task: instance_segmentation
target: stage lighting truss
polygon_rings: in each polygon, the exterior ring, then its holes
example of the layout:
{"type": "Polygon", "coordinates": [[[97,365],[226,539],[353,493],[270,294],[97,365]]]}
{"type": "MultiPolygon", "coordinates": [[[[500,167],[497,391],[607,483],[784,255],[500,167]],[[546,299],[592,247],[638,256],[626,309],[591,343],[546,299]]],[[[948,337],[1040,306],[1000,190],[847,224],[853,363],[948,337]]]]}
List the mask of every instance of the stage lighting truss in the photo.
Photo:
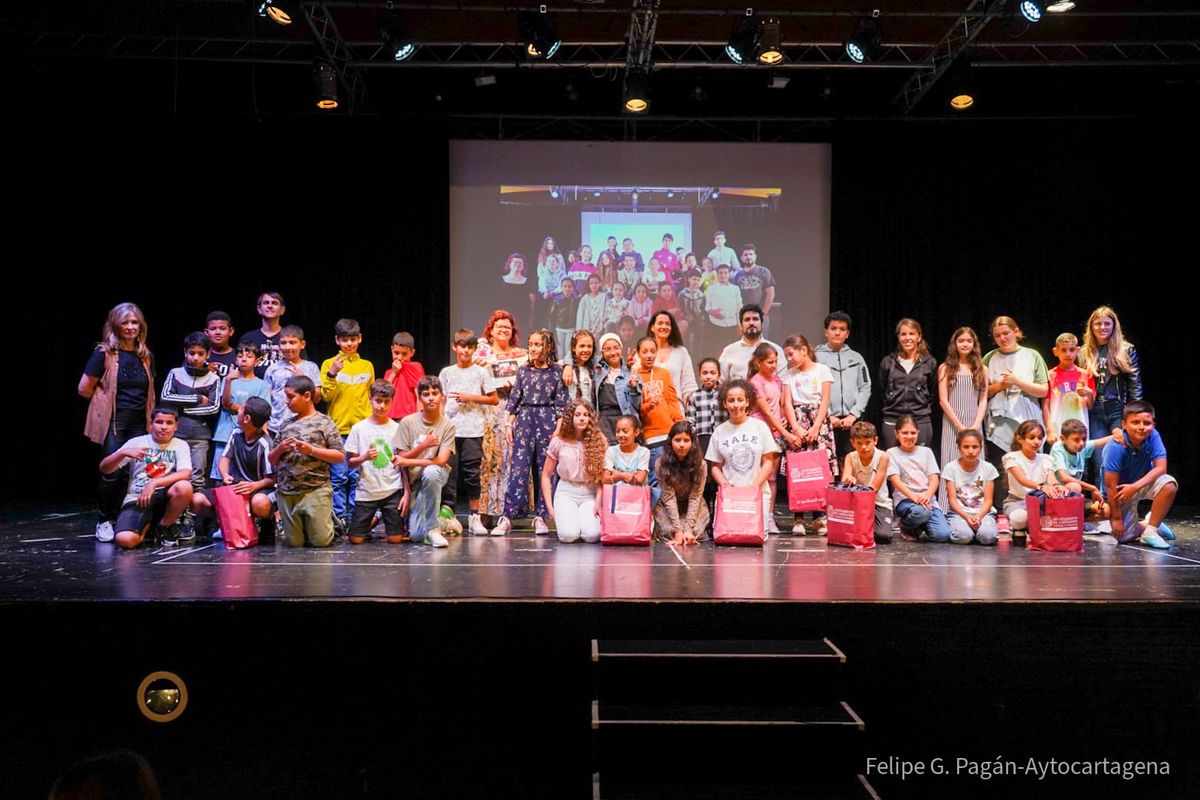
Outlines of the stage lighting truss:
{"type": "Polygon", "coordinates": [[[844,49],[847,56],[855,63],[860,64],[878,59],[884,51],[883,42],[883,26],[878,22],[879,10],[874,10],[870,17],[863,18],[859,23],[855,31],[845,42],[844,49]]]}
{"type": "Polygon", "coordinates": [[[520,40],[524,47],[526,55],[531,59],[548,61],[553,58],[562,45],[562,41],[558,36],[552,19],[546,6],[542,4],[537,11],[520,11],[518,24],[520,40]]]}
{"type": "Polygon", "coordinates": [[[291,25],[293,21],[289,12],[276,0],[255,0],[257,7],[257,12],[258,16],[270,19],[280,25],[291,25]]]}

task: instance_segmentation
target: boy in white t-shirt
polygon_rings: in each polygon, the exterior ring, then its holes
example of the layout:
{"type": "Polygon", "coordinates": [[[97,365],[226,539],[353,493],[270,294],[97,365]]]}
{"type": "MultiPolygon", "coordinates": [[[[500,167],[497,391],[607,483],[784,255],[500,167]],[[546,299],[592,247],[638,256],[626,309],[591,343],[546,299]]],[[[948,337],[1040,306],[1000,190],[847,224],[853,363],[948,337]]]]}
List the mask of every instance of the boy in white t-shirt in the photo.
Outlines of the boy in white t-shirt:
{"type": "Polygon", "coordinates": [[[481,521],[479,510],[480,487],[480,467],[483,455],[482,444],[486,419],[484,407],[498,405],[499,401],[494,380],[490,371],[472,362],[479,340],[470,329],[459,329],[453,334],[452,347],[456,356],[456,363],[441,370],[439,377],[446,398],[445,415],[456,428],[455,452],[449,465],[450,476],[442,491],[441,504],[453,515],[460,483],[466,495],[470,512],[467,528],[474,535],[487,536],[488,530],[481,521]]]}
{"type": "Polygon", "coordinates": [[[720,486],[727,484],[735,486],[760,486],[763,494],[764,527],[768,526],[772,511],[767,483],[774,462],[766,456],[780,451],[768,424],[749,415],[757,399],[754,388],[744,379],[733,379],[722,386],[720,393],[721,404],[729,414],[729,419],[716,428],[710,439],[705,458],[711,465],[713,480],[720,486]]]}
{"type": "Polygon", "coordinates": [[[107,456],[100,462],[99,469],[104,475],[112,474],[127,464],[131,465],[128,488],[115,524],[115,541],[121,548],[132,549],[140,545],[152,527],[156,525],[161,543],[170,546],[178,544],[180,533],[179,518],[190,505],[192,497],[190,448],[184,441],[174,438],[179,423],[177,413],[172,407],[154,408],[151,414],[150,433],[130,440],[119,450],[107,456]]]}
{"type": "Polygon", "coordinates": [[[344,445],[350,469],[360,469],[354,509],[348,531],[350,543],[357,545],[367,542],[376,511],[381,515],[388,543],[399,543],[405,540],[402,520],[398,507],[405,488],[405,471],[391,464],[394,454],[392,443],[400,426],[389,415],[396,388],[388,381],[380,379],[373,382],[369,388],[371,415],[352,426],[344,445]]]}
{"type": "Polygon", "coordinates": [[[875,507],[874,538],[877,543],[890,543],[893,538],[893,506],[886,489],[888,466],[888,455],[877,447],[878,439],[876,427],[871,422],[859,421],[854,423],[850,431],[850,442],[854,450],[846,455],[841,483],[868,486],[875,490],[875,507]]]}

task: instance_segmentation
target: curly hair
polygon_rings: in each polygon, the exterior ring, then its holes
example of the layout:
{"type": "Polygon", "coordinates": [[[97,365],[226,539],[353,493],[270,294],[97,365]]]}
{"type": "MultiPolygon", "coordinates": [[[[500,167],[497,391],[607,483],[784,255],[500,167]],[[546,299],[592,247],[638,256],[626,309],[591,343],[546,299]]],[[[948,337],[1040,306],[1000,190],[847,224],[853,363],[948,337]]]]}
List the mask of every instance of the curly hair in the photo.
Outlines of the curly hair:
{"type": "Polygon", "coordinates": [[[558,435],[564,442],[582,442],[584,446],[584,468],[590,483],[600,483],[603,476],[605,455],[608,445],[607,440],[599,425],[598,415],[589,402],[580,397],[569,402],[564,409],[558,435]],[[582,435],[577,434],[573,424],[574,414],[577,408],[582,406],[589,413],[589,423],[582,435]]]}
{"type": "Polygon", "coordinates": [[[703,486],[706,476],[705,463],[699,451],[699,442],[691,424],[685,420],[674,424],[669,431],[666,449],[657,464],[657,472],[660,484],[668,486],[679,496],[687,496],[697,486],[703,486]],[[691,439],[692,447],[683,459],[678,458],[672,445],[674,438],[680,434],[687,434],[691,439]]]}
{"type": "Polygon", "coordinates": [[[510,342],[510,346],[515,347],[520,346],[518,325],[513,315],[505,309],[497,309],[493,311],[486,324],[481,338],[485,339],[489,344],[493,344],[492,339],[492,333],[493,325],[498,321],[503,319],[508,321],[512,324],[513,333],[510,342]]]}

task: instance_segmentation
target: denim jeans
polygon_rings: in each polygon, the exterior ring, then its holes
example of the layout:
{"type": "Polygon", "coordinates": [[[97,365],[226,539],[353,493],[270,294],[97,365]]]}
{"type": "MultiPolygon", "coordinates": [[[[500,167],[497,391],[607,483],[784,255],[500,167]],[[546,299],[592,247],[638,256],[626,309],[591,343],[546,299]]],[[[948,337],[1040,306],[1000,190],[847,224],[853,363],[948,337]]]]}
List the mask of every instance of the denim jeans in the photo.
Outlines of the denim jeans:
{"type": "MultiPolygon", "coordinates": [[[[359,476],[359,469],[350,469],[345,458],[330,465],[330,480],[333,492],[332,503],[334,515],[348,523],[353,515],[359,476]]],[[[343,445],[348,437],[343,435],[343,445]]]]}
{"type": "Polygon", "coordinates": [[[981,545],[995,545],[998,538],[998,532],[995,514],[988,514],[983,517],[977,531],[972,531],[965,518],[951,511],[945,515],[950,528],[950,538],[953,543],[960,544],[969,544],[974,541],[981,545]]]}
{"type": "Polygon", "coordinates": [[[412,542],[425,542],[427,532],[437,527],[439,513],[441,506],[442,489],[449,477],[449,470],[445,467],[429,465],[421,468],[420,477],[411,487],[412,494],[409,521],[409,529],[412,542]]]}
{"type": "Polygon", "coordinates": [[[905,497],[896,504],[895,513],[903,527],[922,530],[929,538],[936,542],[949,542],[951,538],[951,530],[948,522],[942,510],[935,504],[925,507],[905,497]]]}

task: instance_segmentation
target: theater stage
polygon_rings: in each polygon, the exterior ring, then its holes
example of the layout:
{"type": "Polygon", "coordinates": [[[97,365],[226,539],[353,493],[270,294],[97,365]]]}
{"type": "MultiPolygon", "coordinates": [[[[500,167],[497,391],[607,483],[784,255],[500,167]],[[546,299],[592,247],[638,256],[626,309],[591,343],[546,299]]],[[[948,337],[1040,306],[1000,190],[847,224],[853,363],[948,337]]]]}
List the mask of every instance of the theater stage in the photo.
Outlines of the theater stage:
{"type": "Polygon", "coordinates": [[[0,527],[0,628],[7,634],[2,717],[23,746],[6,748],[0,760],[12,797],[44,797],[55,775],[75,759],[105,747],[128,746],[148,756],[171,798],[247,797],[648,797],[1010,797],[1026,791],[1054,797],[1191,797],[1200,774],[1200,526],[1182,509],[1170,520],[1180,539],[1169,552],[1089,540],[1080,554],[902,542],[863,552],[831,547],[817,537],[774,536],[764,549],[570,546],[520,530],[503,538],[454,537],[449,547],[340,543],[327,550],[268,547],[228,552],[220,542],[123,552],[94,540],[89,510],[8,514],[0,527]],[[1154,764],[1158,775],[978,776],[954,768],[998,759],[1025,768],[1031,759],[1154,764]],[[164,670],[187,684],[189,706],[172,722],[151,721],[143,712],[142,680],[164,670]],[[924,764],[925,774],[901,776],[883,764],[924,764]],[[950,774],[930,772],[937,757],[950,774]]]}

